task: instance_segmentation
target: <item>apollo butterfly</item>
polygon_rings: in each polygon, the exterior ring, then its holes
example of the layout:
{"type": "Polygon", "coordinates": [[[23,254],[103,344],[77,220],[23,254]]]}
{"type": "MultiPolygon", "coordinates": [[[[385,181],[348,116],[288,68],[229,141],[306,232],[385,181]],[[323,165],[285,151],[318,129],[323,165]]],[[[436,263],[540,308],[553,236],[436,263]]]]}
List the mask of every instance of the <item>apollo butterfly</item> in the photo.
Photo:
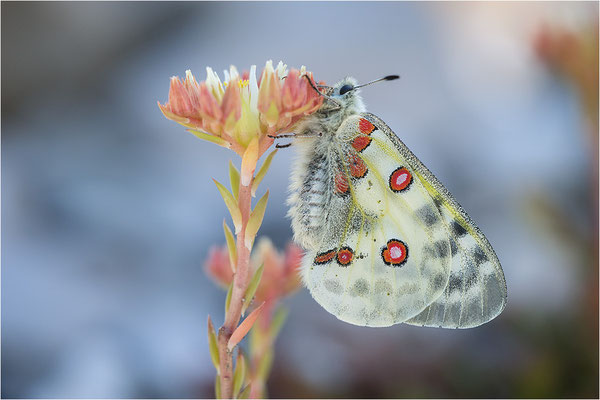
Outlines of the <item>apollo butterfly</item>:
{"type": "MultiPolygon", "coordinates": [[[[294,128],[294,137],[304,139],[293,141],[300,151],[290,181],[289,211],[296,241],[307,249],[302,266],[302,278],[315,300],[339,319],[356,325],[377,327],[405,323],[414,325],[450,328],[470,328],[486,323],[500,314],[506,303],[506,283],[500,263],[487,239],[445,187],[414,155],[384,122],[373,114],[367,113],[358,92],[359,86],[353,78],[346,78],[332,87],[314,88],[326,99],[319,110],[299,121],[294,128]]],[[[389,76],[380,80],[392,80],[398,76],[389,76]]]]}

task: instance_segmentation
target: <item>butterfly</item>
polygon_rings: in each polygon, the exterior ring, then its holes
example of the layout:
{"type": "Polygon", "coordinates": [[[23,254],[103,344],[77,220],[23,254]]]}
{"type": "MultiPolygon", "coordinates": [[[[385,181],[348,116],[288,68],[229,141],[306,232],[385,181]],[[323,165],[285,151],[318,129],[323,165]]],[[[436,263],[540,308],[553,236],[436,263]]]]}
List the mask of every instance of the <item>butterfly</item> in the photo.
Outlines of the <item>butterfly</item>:
{"type": "MultiPolygon", "coordinates": [[[[294,146],[299,149],[290,180],[289,211],[295,240],[306,249],[301,268],[302,279],[315,300],[329,312],[342,321],[361,326],[382,327],[402,323],[414,325],[449,328],[471,328],[487,322],[499,315],[505,306],[507,297],[505,278],[499,260],[487,239],[450,193],[380,118],[366,111],[358,89],[364,85],[358,85],[355,79],[347,77],[332,87],[310,83],[325,99],[320,109],[297,123],[293,130],[294,146]]],[[[399,78],[389,76],[369,83],[399,78]]]]}

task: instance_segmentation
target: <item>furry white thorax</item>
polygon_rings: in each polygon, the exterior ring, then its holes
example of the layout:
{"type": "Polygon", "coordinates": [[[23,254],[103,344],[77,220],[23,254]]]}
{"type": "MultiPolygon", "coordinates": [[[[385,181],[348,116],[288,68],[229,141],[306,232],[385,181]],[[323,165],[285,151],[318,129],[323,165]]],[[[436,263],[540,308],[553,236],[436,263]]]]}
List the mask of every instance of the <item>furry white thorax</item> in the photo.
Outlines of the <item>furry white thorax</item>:
{"type": "Polygon", "coordinates": [[[340,96],[340,89],[345,85],[357,86],[357,81],[353,78],[347,77],[328,90],[326,94],[337,102],[325,98],[320,109],[297,123],[293,130],[297,137],[293,144],[298,150],[298,154],[293,166],[289,188],[290,194],[287,202],[290,207],[288,214],[291,218],[295,241],[308,249],[313,249],[317,248],[324,233],[324,225],[327,214],[328,206],[332,198],[334,179],[338,149],[345,146],[344,139],[337,136],[338,129],[345,119],[351,116],[365,112],[365,106],[356,88],[340,96]]]}

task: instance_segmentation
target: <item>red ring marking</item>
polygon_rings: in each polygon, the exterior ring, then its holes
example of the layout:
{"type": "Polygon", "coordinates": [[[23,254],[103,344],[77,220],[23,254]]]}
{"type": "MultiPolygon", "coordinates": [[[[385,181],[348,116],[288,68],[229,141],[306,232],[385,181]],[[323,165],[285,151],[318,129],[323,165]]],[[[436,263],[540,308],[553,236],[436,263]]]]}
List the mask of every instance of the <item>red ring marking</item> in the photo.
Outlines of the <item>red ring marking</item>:
{"type": "Polygon", "coordinates": [[[355,137],[351,144],[356,151],[359,152],[363,151],[364,149],[368,147],[371,142],[372,139],[368,136],[358,135],[360,136],[355,137]]]}
{"type": "Polygon", "coordinates": [[[406,189],[412,181],[412,176],[410,172],[404,167],[399,167],[390,175],[389,184],[391,189],[395,192],[399,192],[406,189]]]}
{"type": "Polygon", "coordinates": [[[375,126],[369,121],[363,118],[362,117],[359,121],[359,128],[360,132],[367,135],[374,131],[375,130],[375,126]]]}
{"type": "Polygon", "coordinates": [[[353,154],[354,155],[350,155],[349,159],[350,163],[350,172],[353,177],[357,178],[361,178],[365,176],[367,172],[367,168],[366,165],[362,159],[358,156],[353,154]]]}
{"type": "Polygon", "coordinates": [[[396,239],[392,239],[388,241],[387,246],[382,248],[382,257],[384,261],[387,265],[392,265],[397,266],[402,264],[406,261],[408,254],[408,250],[406,246],[402,241],[396,239]]]}
{"type": "Polygon", "coordinates": [[[315,257],[314,262],[316,264],[324,264],[329,262],[334,258],[336,254],[336,250],[335,249],[322,253],[319,254],[315,257]]]}
{"type": "Polygon", "coordinates": [[[337,263],[343,266],[347,265],[352,261],[354,254],[352,250],[348,247],[344,247],[337,252],[337,263]]]}

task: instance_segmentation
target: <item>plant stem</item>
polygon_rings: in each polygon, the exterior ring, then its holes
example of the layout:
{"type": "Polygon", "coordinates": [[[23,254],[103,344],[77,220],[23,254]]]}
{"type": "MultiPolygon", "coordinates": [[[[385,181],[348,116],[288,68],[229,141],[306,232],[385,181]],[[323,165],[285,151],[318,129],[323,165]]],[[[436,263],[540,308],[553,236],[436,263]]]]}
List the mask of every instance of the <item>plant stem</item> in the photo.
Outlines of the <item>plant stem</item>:
{"type": "Polygon", "coordinates": [[[238,203],[242,216],[242,227],[237,236],[236,244],[237,248],[237,264],[233,279],[233,286],[230,304],[225,317],[225,321],[218,334],[218,345],[220,360],[220,383],[221,397],[229,399],[238,394],[232,393],[233,389],[233,366],[232,353],[228,350],[227,345],[231,336],[238,325],[240,320],[244,297],[250,281],[250,251],[245,244],[245,234],[246,228],[250,214],[251,202],[251,194],[252,180],[248,186],[243,186],[240,182],[238,203]]]}

